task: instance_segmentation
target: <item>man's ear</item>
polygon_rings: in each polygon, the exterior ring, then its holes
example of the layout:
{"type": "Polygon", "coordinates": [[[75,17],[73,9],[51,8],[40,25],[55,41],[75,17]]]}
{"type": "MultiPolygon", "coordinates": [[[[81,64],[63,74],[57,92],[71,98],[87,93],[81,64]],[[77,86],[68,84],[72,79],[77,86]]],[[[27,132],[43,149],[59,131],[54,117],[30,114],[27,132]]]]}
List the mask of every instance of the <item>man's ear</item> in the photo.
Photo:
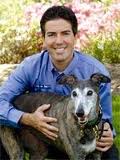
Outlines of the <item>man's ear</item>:
{"type": "Polygon", "coordinates": [[[45,41],[45,38],[43,36],[43,43],[42,48],[43,50],[47,49],[45,41]]]}
{"type": "Polygon", "coordinates": [[[104,75],[100,73],[95,73],[91,75],[90,79],[95,83],[99,85],[101,84],[99,83],[110,83],[111,81],[111,79],[107,76],[104,75]]]}
{"type": "Polygon", "coordinates": [[[76,47],[78,40],[78,34],[77,32],[75,36],[74,34],[75,40],[75,42],[74,43],[76,47]]]}

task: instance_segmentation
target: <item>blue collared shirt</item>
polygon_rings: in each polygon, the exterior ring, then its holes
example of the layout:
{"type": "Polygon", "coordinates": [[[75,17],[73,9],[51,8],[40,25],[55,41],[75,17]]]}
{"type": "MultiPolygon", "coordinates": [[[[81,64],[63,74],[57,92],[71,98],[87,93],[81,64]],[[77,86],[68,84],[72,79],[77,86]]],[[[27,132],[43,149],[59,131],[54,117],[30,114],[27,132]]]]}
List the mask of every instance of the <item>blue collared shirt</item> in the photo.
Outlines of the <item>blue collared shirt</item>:
{"type": "MultiPolygon", "coordinates": [[[[19,127],[18,123],[20,119],[23,114],[23,112],[18,110],[14,108],[11,102],[15,97],[25,92],[25,91],[36,92],[53,92],[58,93],[62,95],[69,95],[70,93],[70,88],[67,87],[69,86],[63,85],[59,85],[57,82],[58,77],[59,79],[60,74],[54,67],[51,61],[51,58],[46,50],[39,53],[31,56],[24,59],[24,61],[19,65],[18,66],[9,77],[7,81],[0,88],[0,123],[2,124],[9,125],[15,127],[19,127]]],[[[62,73],[69,75],[74,75],[79,79],[89,79],[92,74],[98,72],[99,72],[108,76],[109,76],[109,74],[107,70],[104,66],[104,65],[94,58],[85,54],[80,53],[76,51],[74,51],[74,57],[70,64],[68,66],[62,73]]],[[[100,88],[100,102],[102,107],[103,113],[103,119],[107,119],[112,120],[112,114],[111,95],[110,88],[111,88],[110,84],[102,84],[100,88]]]]}

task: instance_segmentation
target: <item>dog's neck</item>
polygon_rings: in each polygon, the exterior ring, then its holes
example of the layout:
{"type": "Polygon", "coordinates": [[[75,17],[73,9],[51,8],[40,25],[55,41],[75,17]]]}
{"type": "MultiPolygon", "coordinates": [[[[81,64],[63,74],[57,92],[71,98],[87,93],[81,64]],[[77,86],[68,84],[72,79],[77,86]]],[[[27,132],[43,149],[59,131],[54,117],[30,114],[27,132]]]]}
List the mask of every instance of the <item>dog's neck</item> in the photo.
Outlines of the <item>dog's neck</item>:
{"type": "Polygon", "coordinates": [[[88,128],[93,128],[94,127],[100,123],[102,118],[102,109],[100,105],[99,106],[98,117],[97,117],[94,119],[90,121],[88,121],[88,123],[84,126],[88,128]]]}
{"type": "MultiPolygon", "coordinates": [[[[102,126],[101,120],[102,118],[102,111],[101,106],[99,106],[99,110],[98,117],[97,117],[94,119],[90,121],[89,121],[84,125],[80,125],[80,133],[82,138],[84,135],[84,130],[86,129],[90,129],[94,134],[96,139],[99,139],[101,137],[101,133],[99,133],[99,128],[103,128],[99,126],[102,126]]],[[[102,133],[102,130],[101,131],[102,133]]]]}

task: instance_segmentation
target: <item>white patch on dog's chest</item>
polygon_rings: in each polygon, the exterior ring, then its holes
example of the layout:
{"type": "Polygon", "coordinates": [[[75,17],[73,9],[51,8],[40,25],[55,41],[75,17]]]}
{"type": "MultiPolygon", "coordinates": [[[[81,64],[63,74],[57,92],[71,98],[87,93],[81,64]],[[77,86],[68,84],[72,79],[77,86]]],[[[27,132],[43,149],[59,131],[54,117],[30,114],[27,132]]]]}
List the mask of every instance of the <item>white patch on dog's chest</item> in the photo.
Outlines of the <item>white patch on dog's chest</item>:
{"type": "Polygon", "coordinates": [[[89,153],[95,150],[96,146],[96,139],[95,139],[90,143],[88,143],[84,145],[82,145],[82,148],[88,153],[89,153]]]}

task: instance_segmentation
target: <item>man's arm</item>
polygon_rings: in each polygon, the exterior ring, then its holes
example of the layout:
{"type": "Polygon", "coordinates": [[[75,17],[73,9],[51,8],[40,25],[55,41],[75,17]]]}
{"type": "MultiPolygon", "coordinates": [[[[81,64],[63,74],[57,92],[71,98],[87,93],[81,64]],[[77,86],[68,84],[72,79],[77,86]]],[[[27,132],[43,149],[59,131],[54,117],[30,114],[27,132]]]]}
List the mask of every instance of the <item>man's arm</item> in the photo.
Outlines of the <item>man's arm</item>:
{"type": "Polygon", "coordinates": [[[103,152],[107,151],[112,145],[113,143],[113,135],[116,133],[113,133],[112,126],[112,105],[111,90],[111,84],[107,84],[103,85],[102,83],[100,90],[100,100],[103,111],[102,110],[103,114],[103,117],[102,117],[105,123],[104,124],[104,128],[102,136],[100,139],[100,140],[97,141],[97,145],[96,149],[103,152]]]}
{"type": "Polygon", "coordinates": [[[9,77],[7,81],[0,87],[0,123],[2,124],[9,125],[14,127],[18,127],[18,122],[21,117],[23,114],[23,112],[18,110],[14,108],[11,102],[12,102],[15,97],[21,94],[26,90],[28,85],[27,84],[27,73],[25,68],[27,65],[25,66],[25,62],[22,62],[9,77]]]}
{"type": "Polygon", "coordinates": [[[45,117],[44,114],[44,110],[48,109],[50,107],[49,105],[45,105],[41,106],[33,113],[25,113],[14,108],[14,107],[11,102],[17,96],[29,89],[28,84],[29,83],[32,81],[30,77],[34,77],[32,73],[33,72],[31,68],[29,68],[29,66],[23,62],[8,79],[0,89],[0,124],[8,126],[16,127],[20,127],[22,123],[22,125],[27,125],[33,127],[44,134],[49,138],[53,139],[54,141],[57,136],[58,129],[50,124],[50,122],[54,122],[58,121],[54,118],[50,117],[45,117]],[[30,73],[28,76],[28,72],[30,71],[30,73]]]}

